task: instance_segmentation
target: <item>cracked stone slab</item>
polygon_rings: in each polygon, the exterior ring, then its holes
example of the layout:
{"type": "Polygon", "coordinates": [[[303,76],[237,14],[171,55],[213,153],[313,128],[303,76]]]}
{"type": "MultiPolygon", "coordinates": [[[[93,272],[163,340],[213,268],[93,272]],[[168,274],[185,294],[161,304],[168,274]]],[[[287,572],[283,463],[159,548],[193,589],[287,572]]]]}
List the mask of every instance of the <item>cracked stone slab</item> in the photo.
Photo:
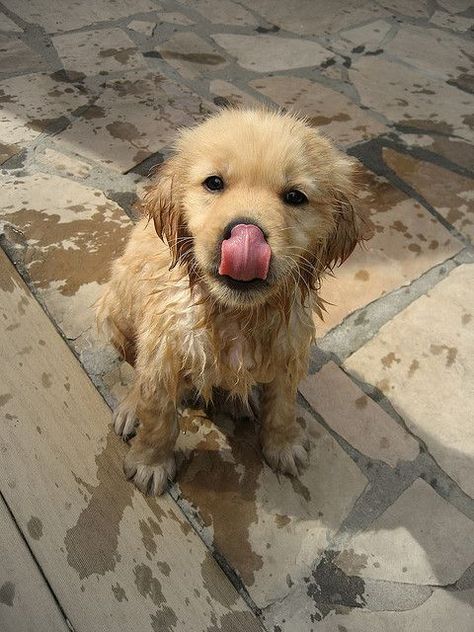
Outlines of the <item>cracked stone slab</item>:
{"type": "Polygon", "coordinates": [[[379,112],[395,123],[403,126],[436,131],[451,135],[457,135],[472,142],[472,112],[474,108],[474,95],[462,92],[439,79],[429,77],[425,74],[379,56],[375,57],[368,56],[357,59],[349,70],[350,79],[360,95],[362,105],[379,112]]]}
{"type": "Polygon", "coordinates": [[[65,3],[56,3],[52,9],[50,0],[5,0],[4,5],[27,22],[40,25],[49,33],[63,32],[84,27],[100,22],[125,18],[136,13],[149,12],[159,10],[159,6],[151,0],[134,0],[133,4],[126,0],[115,0],[111,2],[107,0],[97,0],[92,3],[86,3],[79,0],[65,3]]]}
{"type": "Polygon", "coordinates": [[[472,0],[437,0],[437,4],[444,9],[449,12],[454,14],[463,12],[472,7],[472,0]]]}
{"type": "Polygon", "coordinates": [[[340,41],[337,41],[338,48],[343,48],[345,52],[350,53],[354,47],[358,47],[363,46],[365,51],[374,51],[380,48],[381,43],[385,37],[390,31],[392,27],[390,23],[384,20],[377,20],[367,24],[353,28],[347,29],[339,33],[340,41]]]}
{"type": "Polygon", "coordinates": [[[418,192],[453,226],[474,241],[474,181],[463,177],[456,173],[429,162],[422,161],[405,154],[400,153],[390,148],[383,148],[383,155],[385,163],[403,180],[411,185],[418,192]]]}
{"type": "Polygon", "coordinates": [[[288,76],[281,77],[271,77],[252,80],[249,85],[271,99],[280,106],[300,113],[308,117],[308,121],[340,145],[346,145],[377,136],[385,132],[387,128],[362,110],[345,96],[329,88],[304,78],[288,76]]]}
{"type": "Polygon", "coordinates": [[[189,410],[181,420],[181,434],[178,440],[178,448],[185,454],[176,477],[181,500],[193,512],[198,512],[215,546],[241,577],[253,600],[261,607],[286,595],[294,584],[307,575],[314,560],[327,547],[330,537],[335,534],[367,483],[367,479],[332,437],[302,408],[297,412],[301,423],[306,426],[312,446],[309,468],[297,479],[275,474],[264,462],[260,451],[255,424],[247,420],[236,422],[220,417],[217,425],[189,410]]]}
{"type": "Polygon", "coordinates": [[[47,148],[42,153],[36,155],[36,160],[42,164],[52,168],[60,173],[59,175],[67,177],[73,177],[83,179],[87,178],[90,174],[92,170],[91,166],[83,161],[61,153],[53,149],[47,148]]]}
{"type": "Polygon", "coordinates": [[[111,28],[54,36],[52,40],[65,69],[83,73],[90,76],[116,71],[129,71],[133,69],[143,68],[146,64],[144,58],[137,49],[134,43],[121,29],[111,28]]]}
{"type": "Polygon", "coordinates": [[[474,553],[473,522],[441,497],[425,482],[418,479],[373,523],[369,529],[355,536],[335,560],[335,564],[347,575],[380,580],[433,585],[447,585],[456,582],[463,573],[474,561],[474,553]]]}
{"type": "Polygon", "coordinates": [[[237,26],[256,26],[258,23],[255,17],[246,9],[235,2],[228,0],[178,0],[179,4],[192,9],[198,12],[208,21],[213,24],[223,24],[237,26]]]}
{"type": "Polygon", "coordinates": [[[225,49],[229,55],[234,56],[240,66],[251,71],[263,73],[275,71],[317,66],[331,58],[333,54],[318,43],[302,39],[277,37],[272,35],[260,34],[256,36],[225,33],[211,35],[218,45],[225,49]]]}
{"type": "Polygon", "coordinates": [[[20,151],[20,146],[7,144],[0,142],[0,165],[16,154],[20,151]]]}
{"type": "Polygon", "coordinates": [[[63,147],[67,152],[77,153],[116,171],[127,171],[155,152],[167,145],[174,137],[179,127],[194,124],[202,119],[207,110],[203,105],[202,99],[183,86],[155,73],[130,73],[119,80],[109,82],[93,105],[88,109],[65,130],[54,138],[54,143],[59,150],[63,147]]]}
{"type": "Polygon", "coordinates": [[[315,411],[321,415],[330,427],[361,453],[373,459],[380,460],[395,468],[402,461],[414,460],[419,453],[419,443],[399,425],[379,406],[354,384],[350,378],[333,362],[329,362],[316,374],[307,376],[300,384],[299,390],[315,411]]]}
{"type": "MultiPolygon", "coordinates": [[[[453,256],[462,249],[462,243],[454,237],[421,205],[394,187],[384,178],[376,175],[361,167],[359,177],[361,188],[357,204],[371,219],[375,226],[375,236],[363,247],[358,247],[346,262],[334,271],[335,276],[324,278],[320,295],[330,303],[323,321],[315,321],[319,337],[341,322],[347,315],[389,292],[409,283],[434,266],[453,256]]],[[[364,317],[361,313],[361,325],[364,317]]]]}
{"type": "Polygon", "coordinates": [[[0,81],[0,142],[5,142],[11,145],[16,144],[21,147],[35,139],[57,118],[69,114],[77,108],[86,104],[89,98],[80,87],[67,82],[63,82],[43,73],[39,73],[16,77],[0,81]]]}
{"type": "Polygon", "coordinates": [[[455,269],[443,280],[426,294],[418,299],[380,329],[379,333],[363,347],[347,359],[344,366],[359,378],[376,386],[387,396],[413,433],[422,439],[437,462],[460,486],[469,495],[474,498],[473,455],[474,451],[474,428],[472,422],[472,412],[474,408],[474,365],[473,361],[474,331],[472,324],[474,312],[474,293],[470,291],[474,283],[474,266],[466,264],[455,269]]]}
{"type": "Polygon", "coordinates": [[[165,42],[156,48],[160,55],[186,79],[191,79],[204,78],[213,75],[216,69],[221,69],[227,66],[228,62],[219,50],[211,45],[193,32],[178,32],[165,42]]]}
{"type": "Polygon", "coordinates": [[[443,11],[435,11],[430,19],[430,23],[434,24],[437,26],[453,30],[459,32],[465,32],[469,30],[474,26],[474,19],[451,14],[443,11]]]}
{"type": "Polygon", "coordinates": [[[93,326],[94,318],[92,307],[100,292],[100,285],[106,282],[110,263],[123,249],[131,222],[120,207],[109,199],[100,191],[60,177],[38,172],[24,177],[4,176],[0,178],[2,190],[2,209],[0,220],[5,223],[7,238],[11,236],[32,281],[55,321],[67,338],[74,339],[93,326]]]}
{"type": "Polygon", "coordinates": [[[290,32],[300,35],[320,35],[326,33],[331,34],[354,25],[390,15],[390,11],[370,0],[344,0],[344,2],[329,2],[319,3],[316,10],[313,0],[306,0],[299,2],[296,10],[294,4],[286,2],[276,2],[272,0],[242,0],[241,4],[258,13],[270,23],[290,32]]]}
{"type": "Polygon", "coordinates": [[[471,170],[474,160],[474,148],[473,144],[458,138],[439,135],[435,133],[407,133],[399,134],[399,139],[410,148],[421,148],[439,156],[445,157],[450,161],[467,169],[471,170]]]}
{"type": "Polygon", "coordinates": [[[156,27],[156,22],[145,21],[141,20],[132,20],[127,26],[127,28],[131,29],[148,37],[151,37],[156,27]]]}
{"type": "Polygon", "coordinates": [[[385,52],[402,60],[409,65],[413,66],[423,73],[445,79],[454,79],[461,71],[468,72],[471,65],[469,55],[472,51],[472,43],[455,35],[435,28],[429,29],[404,24],[398,31],[394,38],[384,46],[385,52]],[[435,50],[437,55],[432,55],[435,50]]]}
{"type": "Polygon", "coordinates": [[[257,99],[238,88],[231,83],[220,79],[213,79],[209,85],[209,90],[211,94],[215,95],[214,102],[219,104],[219,98],[225,100],[234,105],[244,106],[247,107],[258,106],[260,102],[257,99]]]}
{"type": "Polygon", "coordinates": [[[472,632],[472,623],[474,611],[474,590],[456,591],[435,589],[429,598],[415,608],[389,608],[385,611],[376,611],[360,607],[349,608],[342,606],[322,606],[323,612],[316,605],[305,602],[301,604],[284,604],[277,616],[266,616],[266,621],[275,626],[273,630],[280,632],[291,632],[295,630],[303,630],[307,632],[443,632],[454,630],[458,632],[472,632]]]}
{"type": "Polygon", "coordinates": [[[417,0],[415,3],[410,0],[384,0],[383,3],[384,8],[392,12],[416,18],[425,18],[429,16],[428,0],[417,0]]]}
{"type": "MultiPolygon", "coordinates": [[[[28,71],[35,71],[44,70],[46,65],[40,55],[34,51],[28,46],[18,37],[10,37],[0,34],[0,74],[5,73],[28,71]]],[[[0,24],[0,30],[2,25],[0,24]]]]}
{"type": "Polygon", "coordinates": [[[183,26],[189,26],[195,24],[195,22],[185,15],[179,12],[159,12],[159,24],[166,23],[175,24],[183,26]]]}

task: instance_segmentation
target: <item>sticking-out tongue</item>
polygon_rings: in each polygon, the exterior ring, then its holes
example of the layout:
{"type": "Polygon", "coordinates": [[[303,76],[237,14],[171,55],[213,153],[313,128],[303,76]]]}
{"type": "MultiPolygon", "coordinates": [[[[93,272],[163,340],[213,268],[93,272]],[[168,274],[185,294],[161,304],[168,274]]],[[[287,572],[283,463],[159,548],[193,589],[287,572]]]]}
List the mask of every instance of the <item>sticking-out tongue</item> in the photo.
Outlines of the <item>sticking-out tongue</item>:
{"type": "Polygon", "coordinates": [[[271,255],[271,249],[269,245],[266,241],[263,232],[256,225],[250,224],[238,224],[232,229],[230,237],[222,242],[221,251],[221,259],[219,269],[219,274],[229,276],[235,280],[244,281],[249,281],[255,279],[266,279],[268,272],[271,255]]]}

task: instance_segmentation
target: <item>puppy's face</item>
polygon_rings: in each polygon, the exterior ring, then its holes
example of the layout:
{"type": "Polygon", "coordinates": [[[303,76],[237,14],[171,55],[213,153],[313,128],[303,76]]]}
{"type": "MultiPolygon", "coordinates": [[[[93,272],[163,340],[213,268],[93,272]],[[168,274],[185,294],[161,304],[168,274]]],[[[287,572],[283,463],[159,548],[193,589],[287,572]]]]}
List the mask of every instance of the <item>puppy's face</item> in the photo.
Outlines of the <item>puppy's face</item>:
{"type": "Polygon", "coordinates": [[[303,122],[291,116],[263,111],[227,110],[196,128],[184,132],[178,141],[176,154],[165,166],[158,184],[150,187],[146,200],[159,234],[165,235],[176,259],[187,263],[193,273],[220,303],[236,305],[261,303],[296,284],[307,290],[313,287],[322,271],[339,260],[346,259],[361,236],[356,215],[350,203],[352,163],[336,152],[329,143],[303,122]]]}

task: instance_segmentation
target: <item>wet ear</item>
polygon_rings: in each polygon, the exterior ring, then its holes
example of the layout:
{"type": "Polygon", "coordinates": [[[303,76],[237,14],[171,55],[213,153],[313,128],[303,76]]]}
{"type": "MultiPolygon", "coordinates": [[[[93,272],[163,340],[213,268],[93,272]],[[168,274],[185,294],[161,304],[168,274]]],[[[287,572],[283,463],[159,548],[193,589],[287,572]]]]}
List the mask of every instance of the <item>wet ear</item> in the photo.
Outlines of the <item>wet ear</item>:
{"type": "Polygon", "coordinates": [[[159,166],[152,181],[145,189],[141,202],[141,209],[153,222],[157,235],[168,244],[172,258],[171,268],[175,266],[183,253],[183,240],[185,231],[180,196],[177,185],[177,167],[173,158],[159,166]]]}
{"type": "Polygon", "coordinates": [[[355,198],[355,168],[352,162],[345,159],[338,164],[342,167],[336,177],[331,193],[335,224],[332,232],[325,245],[322,259],[327,270],[343,263],[350,255],[357,244],[370,239],[373,235],[373,226],[371,222],[362,212],[358,211],[355,198]]]}

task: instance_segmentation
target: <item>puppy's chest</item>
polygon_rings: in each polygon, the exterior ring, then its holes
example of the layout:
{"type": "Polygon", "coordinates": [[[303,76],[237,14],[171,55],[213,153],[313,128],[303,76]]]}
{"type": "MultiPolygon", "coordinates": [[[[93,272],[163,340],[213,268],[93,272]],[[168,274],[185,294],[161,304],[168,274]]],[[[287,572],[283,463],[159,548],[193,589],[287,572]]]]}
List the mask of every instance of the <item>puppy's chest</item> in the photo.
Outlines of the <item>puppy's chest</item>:
{"type": "MultiPolygon", "coordinates": [[[[223,382],[228,381],[234,383],[247,380],[262,383],[271,381],[274,377],[274,369],[270,360],[272,352],[273,341],[267,337],[265,341],[258,335],[258,330],[254,333],[245,331],[236,323],[231,322],[222,327],[218,332],[218,343],[214,353],[218,372],[222,377],[223,382]]],[[[229,388],[229,384],[221,384],[229,388]]]]}

